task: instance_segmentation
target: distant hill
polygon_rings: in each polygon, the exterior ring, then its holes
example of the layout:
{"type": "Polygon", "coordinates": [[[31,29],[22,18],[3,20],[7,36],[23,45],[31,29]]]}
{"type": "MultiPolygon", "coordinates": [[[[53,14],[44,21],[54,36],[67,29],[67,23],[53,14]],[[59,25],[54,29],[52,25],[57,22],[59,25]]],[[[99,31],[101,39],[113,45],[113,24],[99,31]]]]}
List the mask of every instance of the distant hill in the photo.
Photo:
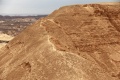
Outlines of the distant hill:
{"type": "Polygon", "coordinates": [[[11,36],[15,36],[23,30],[28,26],[35,22],[37,20],[46,16],[46,15],[31,16],[2,16],[1,14],[0,19],[0,31],[4,33],[5,34],[7,34],[11,36]]]}
{"type": "Polygon", "coordinates": [[[39,20],[35,23],[28,27],[21,33],[17,36],[4,47],[0,50],[0,80],[120,80],[120,3],[106,4],[101,4],[103,3],[99,4],[93,4],[79,5],[65,6],[55,11],[51,14],[46,17],[39,20]]]}
{"type": "Polygon", "coordinates": [[[37,19],[39,19],[39,18],[47,16],[48,15],[41,15],[31,16],[27,15],[29,16],[11,16],[7,15],[9,16],[5,15],[7,16],[0,15],[0,19],[3,18],[1,19],[8,18],[33,18],[33,17],[37,19]]]}

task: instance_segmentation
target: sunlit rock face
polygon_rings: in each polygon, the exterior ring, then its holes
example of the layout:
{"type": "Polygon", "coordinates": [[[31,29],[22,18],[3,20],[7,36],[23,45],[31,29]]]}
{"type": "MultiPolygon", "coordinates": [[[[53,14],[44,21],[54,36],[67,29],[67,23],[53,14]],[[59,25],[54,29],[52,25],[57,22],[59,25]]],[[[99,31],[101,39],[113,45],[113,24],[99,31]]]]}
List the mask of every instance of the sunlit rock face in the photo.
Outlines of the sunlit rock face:
{"type": "Polygon", "coordinates": [[[53,13],[46,17],[37,21],[37,22],[27,28],[20,34],[11,41],[3,48],[1,49],[0,54],[0,79],[3,80],[120,80],[120,3],[112,3],[106,4],[108,3],[102,4],[96,4],[78,5],[66,6],[59,9],[53,12],[53,13]]]}

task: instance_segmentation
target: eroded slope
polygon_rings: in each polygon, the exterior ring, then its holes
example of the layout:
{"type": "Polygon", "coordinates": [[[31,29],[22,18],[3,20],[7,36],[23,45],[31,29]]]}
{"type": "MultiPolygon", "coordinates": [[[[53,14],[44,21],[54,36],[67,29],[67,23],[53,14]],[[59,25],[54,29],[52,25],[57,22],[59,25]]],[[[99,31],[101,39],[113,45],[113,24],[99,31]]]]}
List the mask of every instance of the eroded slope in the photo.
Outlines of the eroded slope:
{"type": "Polygon", "coordinates": [[[120,57],[119,59],[120,53],[120,34],[119,30],[120,22],[120,3],[112,5],[108,4],[98,4],[76,5],[63,7],[55,11],[50,15],[49,16],[38,21],[36,23],[29,27],[20,34],[15,38],[5,47],[0,51],[0,78],[3,80],[119,80],[120,78],[120,57]]]}

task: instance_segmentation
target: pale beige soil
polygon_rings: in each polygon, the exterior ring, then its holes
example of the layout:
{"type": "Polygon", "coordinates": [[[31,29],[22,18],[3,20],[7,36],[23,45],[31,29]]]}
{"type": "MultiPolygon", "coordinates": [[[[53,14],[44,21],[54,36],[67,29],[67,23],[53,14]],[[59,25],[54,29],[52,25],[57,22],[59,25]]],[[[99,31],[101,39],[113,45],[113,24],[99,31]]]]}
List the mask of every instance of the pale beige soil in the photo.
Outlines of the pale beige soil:
{"type": "Polygon", "coordinates": [[[120,25],[120,6],[115,4],[111,5],[105,4],[106,5],[100,4],[93,4],[79,5],[65,6],[53,12],[53,13],[46,17],[39,20],[34,24],[28,27],[21,33],[7,44],[5,47],[1,48],[0,53],[0,80],[120,80],[120,25]]]}
{"type": "Polygon", "coordinates": [[[7,41],[9,41],[13,39],[13,37],[9,35],[5,34],[0,34],[0,40],[7,41]]]}
{"type": "Polygon", "coordinates": [[[4,47],[6,44],[7,43],[0,43],[0,48],[4,47]]]}
{"type": "Polygon", "coordinates": [[[4,43],[13,39],[13,37],[6,34],[0,33],[0,41],[4,41],[0,43],[0,48],[1,48],[7,44],[8,43],[4,43]]]}

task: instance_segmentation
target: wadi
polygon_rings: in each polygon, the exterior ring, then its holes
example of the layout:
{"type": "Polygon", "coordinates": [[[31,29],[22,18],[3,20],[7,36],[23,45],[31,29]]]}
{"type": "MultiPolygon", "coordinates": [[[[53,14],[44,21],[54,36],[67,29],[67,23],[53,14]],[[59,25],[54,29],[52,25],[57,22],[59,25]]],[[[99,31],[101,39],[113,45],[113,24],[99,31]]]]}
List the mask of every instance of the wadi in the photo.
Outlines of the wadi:
{"type": "Polygon", "coordinates": [[[60,8],[56,10],[46,17],[40,19],[30,26],[29,26],[3,47],[0,50],[0,80],[120,80],[120,3],[102,3],[98,4],[85,4],[65,6],[60,8]]]}

